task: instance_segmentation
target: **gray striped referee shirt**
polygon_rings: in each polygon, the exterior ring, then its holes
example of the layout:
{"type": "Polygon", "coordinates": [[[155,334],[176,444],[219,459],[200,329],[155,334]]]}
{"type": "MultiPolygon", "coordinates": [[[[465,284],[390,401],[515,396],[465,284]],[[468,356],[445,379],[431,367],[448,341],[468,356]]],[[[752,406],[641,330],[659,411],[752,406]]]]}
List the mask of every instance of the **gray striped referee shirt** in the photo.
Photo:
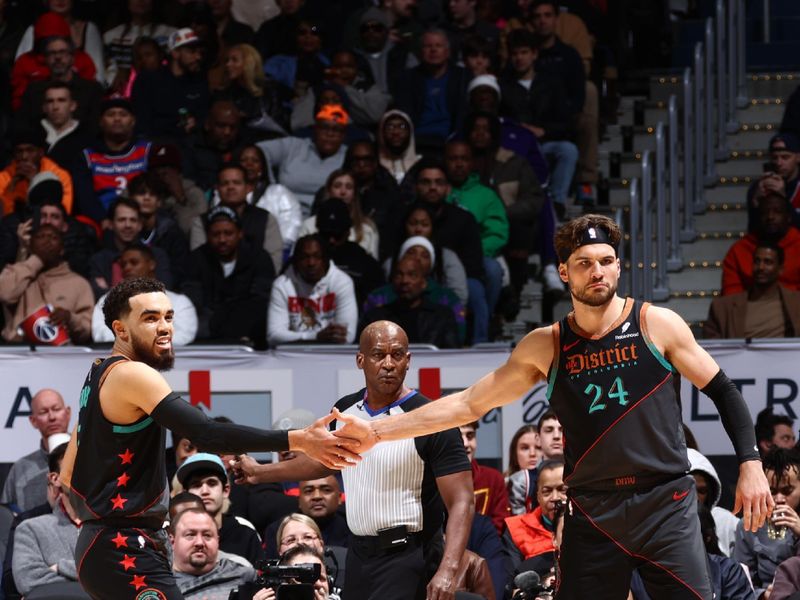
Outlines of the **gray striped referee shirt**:
{"type": "MultiPolygon", "coordinates": [[[[412,532],[424,531],[430,535],[442,527],[444,508],[436,483],[436,478],[459,472],[472,471],[458,429],[450,429],[442,432],[410,439],[380,443],[362,455],[362,460],[357,465],[343,470],[342,475],[347,502],[347,524],[352,533],[361,536],[375,536],[379,530],[404,525],[412,532]]],[[[379,412],[371,411],[364,400],[366,389],[339,399],[335,406],[343,413],[354,415],[366,420],[377,420],[416,409],[431,401],[414,390],[379,412]]],[[[331,425],[334,429],[340,424],[335,420],[331,425]]]]}

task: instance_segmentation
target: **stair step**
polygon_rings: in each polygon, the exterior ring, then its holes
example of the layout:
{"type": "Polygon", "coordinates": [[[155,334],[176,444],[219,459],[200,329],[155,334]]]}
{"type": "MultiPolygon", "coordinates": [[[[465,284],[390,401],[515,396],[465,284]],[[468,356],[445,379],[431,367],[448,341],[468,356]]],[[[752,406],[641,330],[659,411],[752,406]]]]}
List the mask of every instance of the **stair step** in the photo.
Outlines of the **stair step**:
{"type": "Polygon", "coordinates": [[[744,231],[747,227],[747,221],[748,219],[746,210],[732,211],[708,211],[703,214],[694,216],[694,230],[698,232],[719,231],[720,230],[744,231]]]}
{"type": "Polygon", "coordinates": [[[691,291],[708,288],[709,286],[718,287],[721,285],[721,279],[722,271],[720,267],[710,267],[703,269],[685,269],[679,272],[669,273],[668,278],[670,292],[682,292],[691,291]]]}
{"type": "Polygon", "coordinates": [[[728,239],[723,238],[719,239],[699,239],[692,243],[681,245],[684,260],[698,262],[706,261],[711,262],[718,261],[722,261],[730,247],[739,239],[737,238],[728,239]]]}

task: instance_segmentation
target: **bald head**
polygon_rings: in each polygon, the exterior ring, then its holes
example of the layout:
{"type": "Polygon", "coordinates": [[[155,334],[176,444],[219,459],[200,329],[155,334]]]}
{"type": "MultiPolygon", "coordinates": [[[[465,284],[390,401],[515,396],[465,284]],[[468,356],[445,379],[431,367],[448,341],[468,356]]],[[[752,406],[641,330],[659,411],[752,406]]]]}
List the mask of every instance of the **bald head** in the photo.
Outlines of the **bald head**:
{"type": "Polygon", "coordinates": [[[60,393],[55,390],[46,388],[39,391],[34,395],[31,401],[31,413],[29,420],[32,426],[39,431],[43,439],[57,433],[67,433],[72,410],[66,405],[60,393]]]}
{"type": "Polygon", "coordinates": [[[359,349],[361,353],[366,353],[377,344],[384,342],[389,343],[396,343],[400,345],[407,351],[409,342],[406,333],[400,326],[393,322],[384,320],[371,323],[363,330],[359,340],[359,349]]]}

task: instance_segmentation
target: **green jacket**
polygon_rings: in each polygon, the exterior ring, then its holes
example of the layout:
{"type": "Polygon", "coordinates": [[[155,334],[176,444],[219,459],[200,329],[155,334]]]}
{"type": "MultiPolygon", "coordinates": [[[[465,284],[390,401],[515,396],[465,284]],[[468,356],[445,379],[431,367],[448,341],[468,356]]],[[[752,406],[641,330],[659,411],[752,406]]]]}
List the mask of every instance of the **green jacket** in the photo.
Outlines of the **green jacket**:
{"type": "Polygon", "coordinates": [[[472,173],[460,188],[453,187],[447,201],[461,206],[467,210],[474,216],[480,227],[482,248],[485,256],[494,257],[498,255],[507,243],[509,235],[509,226],[505,207],[502,201],[492,189],[481,184],[477,173],[472,173]]]}

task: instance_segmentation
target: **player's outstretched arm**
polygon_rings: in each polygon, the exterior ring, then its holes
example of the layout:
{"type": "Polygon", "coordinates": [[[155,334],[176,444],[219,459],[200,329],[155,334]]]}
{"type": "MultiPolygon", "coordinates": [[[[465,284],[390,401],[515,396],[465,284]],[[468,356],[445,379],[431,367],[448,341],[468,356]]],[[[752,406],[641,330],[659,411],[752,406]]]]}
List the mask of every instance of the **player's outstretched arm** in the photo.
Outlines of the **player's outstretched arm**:
{"type": "Polygon", "coordinates": [[[173,392],[161,374],[143,363],[131,362],[122,364],[111,371],[101,391],[101,402],[105,416],[114,422],[129,423],[138,420],[136,412],[149,414],[157,423],[189,439],[200,449],[211,452],[236,454],[251,451],[269,452],[273,451],[296,450],[305,454],[329,468],[339,469],[361,458],[351,451],[359,446],[359,441],[334,437],[327,428],[334,417],[328,414],[304,429],[289,432],[266,430],[230,423],[220,423],[211,419],[198,408],[191,405],[173,392]],[[125,416],[108,414],[115,408],[125,416]],[[104,402],[104,398],[114,399],[114,402],[104,402]]]}
{"type": "Polygon", "coordinates": [[[553,355],[552,329],[547,327],[533,331],[524,338],[513,352],[506,363],[465,390],[449,395],[410,412],[370,422],[348,415],[343,415],[334,409],[335,417],[346,424],[336,431],[335,435],[361,440],[361,446],[354,451],[363,453],[379,441],[388,441],[422,436],[475,421],[491,409],[508,404],[520,398],[549,370],[553,355]]]}
{"type": "Polygon", "coordinates": [[[774,506],[768,483],[762,469],[756,444],[754,428],[749,411],[739,391],[709,354],[698,344],[689,328],[680,316],[670,310],[652,307],[646,312],[652,340],[663,354],[680,372],[713,401],[720,415],[724,427],[733,444],[740,466],[740,471],[736,491],[734,513],[743,510],[744,528],[749,531],[755,531],[762,526],[771,513],[774,506]]]}
{"type": "Polygon", "coordinates": [[[233,471],[236,483],[243,484],[252,484],[291,481],[302,481],[326,477],[336,472],[304,454],[298,454],[295,458],[275,463],[261,464],[248,455],[238,455],[235,459],[230,461],[233,471]]]}

